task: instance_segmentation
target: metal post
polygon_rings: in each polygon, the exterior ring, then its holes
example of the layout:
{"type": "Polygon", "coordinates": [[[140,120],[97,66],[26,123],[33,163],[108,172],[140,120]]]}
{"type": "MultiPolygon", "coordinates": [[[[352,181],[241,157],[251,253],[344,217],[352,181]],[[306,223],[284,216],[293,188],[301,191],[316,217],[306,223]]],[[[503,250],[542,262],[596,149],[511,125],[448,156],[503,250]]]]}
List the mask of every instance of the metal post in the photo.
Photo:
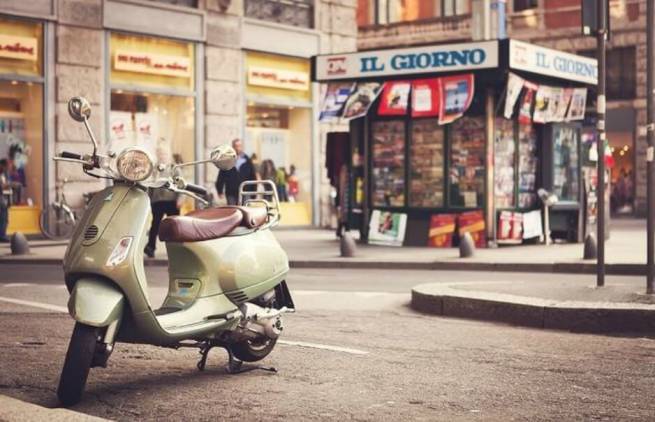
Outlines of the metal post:
{"type": "Polygon", "coordinates": [[[597,145],[598,155],[597,164],[597,191],[598,195],[597,204],[597,212],[598,216],[597,227],[597,287],[604,287],[605,269],[605,161],[604,163],[606,134],[605,129],[606,95],[606,34],[608,26],[606,21],[607,13],[606,9],[608,0],[598,0],[598,5],[597,9],[598,17],[597,47],[598,73],[597,114],[597,126],[599,134],[597,145]]]}
{"type": "Polygon", "coordinates": [[[655,208],[654,204],[655,198],[655,169],[653,159],[655,147],[655,86],[655,5],[653,1],[647,1],[647,21],[646,25],[647,37],[647,140],[648,144],[647,155],[647,286],[646,290],[647,294],[651,294],[655,293],[654,289],[655,267],[655,208]]]}

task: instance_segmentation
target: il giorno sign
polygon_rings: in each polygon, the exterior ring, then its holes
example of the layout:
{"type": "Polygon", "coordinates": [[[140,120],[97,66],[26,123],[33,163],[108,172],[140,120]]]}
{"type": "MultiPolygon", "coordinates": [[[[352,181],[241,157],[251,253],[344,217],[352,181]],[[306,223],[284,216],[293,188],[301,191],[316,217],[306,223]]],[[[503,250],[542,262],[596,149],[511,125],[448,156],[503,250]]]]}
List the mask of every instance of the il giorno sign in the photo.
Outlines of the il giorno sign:
{"type": "Polygon", "coordinates": [[[323,81],[397,75],[447,72],[491,68],[498,67],[498,41],[493,41],[482,42],[388,50],[321,56],[316,57],[315,77],[317,81],[323,81]]]}
{"type": "Polygon", "coordinates": [[[535,73],[569,80],[591,84],[597,84],[598,80],[598,71],[597,60],[590,58],[547,48],[511,39],[509,51],[509,62],[510,68],[527,71],[535,73]]]}

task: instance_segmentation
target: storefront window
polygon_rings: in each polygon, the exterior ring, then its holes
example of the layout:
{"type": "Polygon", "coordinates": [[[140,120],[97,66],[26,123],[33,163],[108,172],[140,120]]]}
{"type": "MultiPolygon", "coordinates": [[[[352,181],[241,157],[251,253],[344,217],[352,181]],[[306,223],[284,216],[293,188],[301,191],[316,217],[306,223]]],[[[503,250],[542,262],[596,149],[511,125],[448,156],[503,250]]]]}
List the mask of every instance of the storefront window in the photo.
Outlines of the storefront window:
{"type": "Polygon", "coordinates": [[[42,203],[44,179],[43,166],[43,124],[44,120],[43,107],[44,100],[43,77],[43,23],[0,18],[0,160],[8,172],[12,206],[10,210],[8,233],[19,231],[28,234],[39,233],[39,214],[42,203]]]}
{"type": "Polygon", "coordinates": [[[405,205],[405,122],[395,120],[393,121],[379,121],[372,124],[372,176],[373,206],[401,207],[405,205]]]}
{"type": "Polygon", "coordinates": [[[553,193],[557,196],[560,201],[577,201],[579,190],[578,146],[579,142],[579,132],[577,128],[566,126],[554,126],[553,131],[553,193]]]}
{"type": "Polygon", "coordinates": [[[537,153],[537,133],[533,125],[519,125],[519,165],[518,169],[519,177],[518,207],[527,209],[534,208],[537,204],[536,185],[537,169],[539,160],[537,153]]]}
{"type": "Polygon", "coordinates": [[[477,208],[483,206],[485,170],[485,148],[486,130],[484,117],[462,117],[451,124],[450,132],[451,148],[450,173],[450,205],[456,207],[477,208]]]}
{"type": "MultiPolygon", "coordinates": [[[[113,151],[119,151],[127,146],[138,145],[150,151],[157,160],[162,162],[191,161],[195,160],[195,119],[194,48],[193,44],[159,38],[113,33],[110,44],[111,70],[111,98],[109,123],[110,141],[109,148],[113,151]]],[[[185,169],[187,178],[193,179],[193,167],[185,169]]]]}
{"type": "Polygon", "coordinates": [[[279,197],[282,202],[282,225],[311,225],[313,204],[312,199],[312,99],[310,79],[310,63],[307,59],[253,52],[248,52],[246,56],[246,94],[248,102],[244,151],[252,157],[261,179],[273,180],[277,187],[279,197]]]}
{"type": "Polygon", "coordinates": [[[495,203],[496,208],[513,208],[515,205],[515,158],[516,146],[514,138],[514,121],[502,118],[497,118],[495,126],[494,155],[494,181],[495,203]]]}
{"type": "Polygon", "coordinates": [[[311,224],[311,131],[309,123],[312,109],[268,106],[264,105],[250,105],[247,110],[247,124],[244,150],[252,159],[260,179],[273,181],[276,185],[279,198],[283,203],[284,224],[295,225],[311,224]]]}
{"type": "Polygon", "coordinates": [[[423,119],[412,122],[410,176],[410,206],[417,207],[442,207],[444,203],[444,129],[438,125],[437,119],[423,119]]]}

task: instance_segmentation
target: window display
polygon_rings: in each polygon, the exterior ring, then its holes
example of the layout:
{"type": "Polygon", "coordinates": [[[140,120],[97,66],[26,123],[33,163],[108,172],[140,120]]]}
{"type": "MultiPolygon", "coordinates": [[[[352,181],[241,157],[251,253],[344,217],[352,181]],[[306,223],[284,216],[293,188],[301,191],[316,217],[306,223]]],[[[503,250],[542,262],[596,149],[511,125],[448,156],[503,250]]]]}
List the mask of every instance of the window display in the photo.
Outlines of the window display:
{"type": "Polygon", "coordinates": [[[577,128],[569,126],[557,125],[553,127],[553,193],[558,197],[560,201],[577,201],[579,192],[578,157],[579,132],[577,128]]]}
{"type": "Polygon", "coordinates": [[[519,164],[518,168],[519,178],[519,185],[518,208],[533,208],[537,205],[536,182],[538,162],[537,149],[537,133],[535,129],[532,125],[519,125],[519,164]]]}
{"type": "Polygon", "coordinates": [[[410,206],[419,207],[442,207],[444,202],[444,130],[435,119],[414,120],[412,125],[410,163],[410,206]]]}
{"type": "Polygon", "coordinates": [[[405,205],[405,126],[404,121],[379,121],[372,124],[373,153],[372,168],[372,176],[373,206],[385,206],[400,207],[405,205]]]}
{"type": "Polygon", "coordinates": [[[516,146],[514,138],[514,121],[502,118],[496,118],[494,146],[494,185],[495,205],[497,209],[506,208],[513,208],[515,205],[515,159],[516,146]]]}
{"type": "Polygon", "coordinates": [[[452,123],[450,136],[451,140],[450,191],[450,205],[469,208],[482,207],[484,195],[485,165],[485,147],[486,131],[484,117],[469,117],[465,116],[452,123]]]}

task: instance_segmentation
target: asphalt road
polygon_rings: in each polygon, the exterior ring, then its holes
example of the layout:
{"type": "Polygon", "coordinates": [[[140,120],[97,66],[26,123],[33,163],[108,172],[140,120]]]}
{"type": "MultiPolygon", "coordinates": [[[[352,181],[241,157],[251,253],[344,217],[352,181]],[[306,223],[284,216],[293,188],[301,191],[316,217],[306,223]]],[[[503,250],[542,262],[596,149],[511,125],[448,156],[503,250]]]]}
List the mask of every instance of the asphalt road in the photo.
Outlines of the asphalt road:
{"type": "MultiPolygon", "coordinates": [[[[516,277],[553,277],[544,275],[389,271],[297,270],[292,271],[289,281],[299,312],[285,317],[284,341],[263,363],[277,367],[279,374],[256,371],[238,375],[225,374],[226,354],[219,349],[211,352],[207,371],[199,373],[195,366],[199,354],[193,350],[170,350],[147,346],[118,344],[107,369],[92,369],[84,401],[74,408],[80,412],[120,420],[454,420],[654,420],[655,404],[652,399],[655,382],[655,339],[610,337],[528,329],[421,315],[408,309],[410,287],[421,282],[498,280],[516,277]]],[[[58,268],[47,266],[18,267],[3,265],[0,270],[0,393],[46,406],[56,406],[55,389],[72,327],[72,320],[61,311],[67,298],[58,268]],[[36,302],[34,307],[9,302],[5,299],[36,302]]],[[[151,301],[159,303],[167,291],[165,269],[149,268],[151,301]]]]}

